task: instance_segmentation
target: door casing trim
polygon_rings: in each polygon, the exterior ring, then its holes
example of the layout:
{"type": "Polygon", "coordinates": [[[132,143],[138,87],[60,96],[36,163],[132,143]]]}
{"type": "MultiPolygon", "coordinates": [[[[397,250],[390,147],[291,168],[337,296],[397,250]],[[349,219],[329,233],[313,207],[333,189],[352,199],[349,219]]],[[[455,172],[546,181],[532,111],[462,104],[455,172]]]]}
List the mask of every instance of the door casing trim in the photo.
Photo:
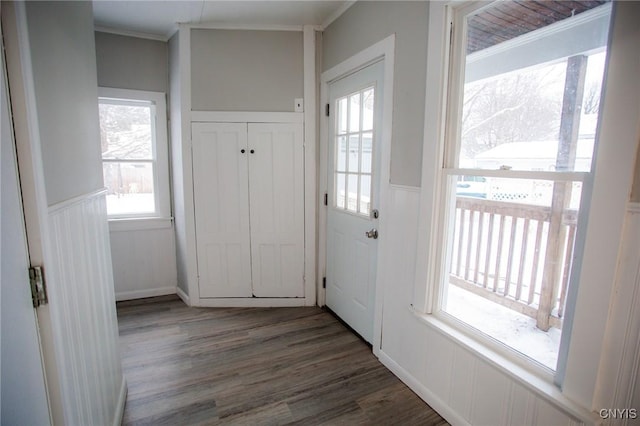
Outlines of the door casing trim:
{"type": "MultiPolygon", "coordinates": [[[[383,93],[382,132],[381,136],[380,183],[379,193],[381,213],[378,224],[379,232],[384,237],[379,240],[378,255],[376,270],[374,317],[373,352],[378,357],[381,349],[382,335],[382,318],[385,270],[379,254],[385,251],[382,248],[387,230],[387,221],[384,213],[389,211],[388,205],[390,190],[390,159],[392,132],[392,126],[395,41],[395,33],[386,38],[359,52],[321,74],[320,91],[320,105],[325,106],[328,101],[328,88],[330,83],[350,75],[377,61],[384,60],[383,93]]],[[[326,291],[321,284],[326,273],[326,260],[327,208],[324,204],[324,195],[328,190],[328,178],[327,174],[328,160],[328,133],[329,119],[325,114],[321,114],[320,121],[320,148],[318,205],[323,206],[320,210],[319,214],[317,282],[318,286],[318,306],[324,306],[326,302],[326,291]]]]}

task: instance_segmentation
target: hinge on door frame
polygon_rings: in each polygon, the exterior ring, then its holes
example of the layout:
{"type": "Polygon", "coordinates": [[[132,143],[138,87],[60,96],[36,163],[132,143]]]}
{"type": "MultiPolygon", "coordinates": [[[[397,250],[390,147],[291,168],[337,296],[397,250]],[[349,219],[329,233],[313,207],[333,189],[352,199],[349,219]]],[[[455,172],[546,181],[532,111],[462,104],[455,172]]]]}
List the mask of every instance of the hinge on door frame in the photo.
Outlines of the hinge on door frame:
{"type": "Polygon", "coordinates": [[[324,197],[324,205],[327,206],[328,206],[328,193],[325,192],[324,197]]]}
{"type": "Polygon", "coordinates": [[[325,113],[328,118],[330,115],[330,104],[328,103],[327,102],[326,107],[325,113]]]}
{"type": "Polygon", "coordinates": [[[29,268],[29,275],[33,306],[35,308],[47,304],[48,300],[46,288],[42,267],[38,266],[34,266],[29,268]]]}
{"type": "Polygon", "coordinates": [[[322,282],[322,288],[325,289],[326,289],[326,277],[323,277],[322,282]]]}

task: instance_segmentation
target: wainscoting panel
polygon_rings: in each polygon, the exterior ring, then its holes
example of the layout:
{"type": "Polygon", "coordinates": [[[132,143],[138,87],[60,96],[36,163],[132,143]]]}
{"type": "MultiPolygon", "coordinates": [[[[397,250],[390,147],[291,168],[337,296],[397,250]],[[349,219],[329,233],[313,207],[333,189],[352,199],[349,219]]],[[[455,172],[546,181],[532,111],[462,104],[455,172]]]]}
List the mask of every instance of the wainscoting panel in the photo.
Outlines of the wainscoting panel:
{"type": "Polygon", "coordinates": [[[621,419],[609,419],[610,424],[625,424],[637,422],[636,418],[640,418],[640,203],[630,203],[626,215],[622,242],[620,248],[616,281],[610,307],[610,312],[605,343],[606,350],[601,361],[595,409],[636,409],[636,415],[622,415],[621,419]]]}
{"type": "Polygon", "coordinates": [[[175,240],[173,224],[170,219],[160,220],[163,225],[146,229],[120,229],[110,223],[110,237],[116,301],[128,300],[176,293],[177,281],[175,240]]]}
{"type": "Polygon", "coordinates": [[[126,393],[126,387],[120,361],[111,258],[104,191],[100,191],[49,207],[49,216],[51,239],[51,264],[46,266],[45,274],[49,286],[51,322],[54,335],[57,368],[59,373],[65,423],[79,425],[99,424],[104,425],[119,424],[126,393]]]}
{"type": "Polygon", "coordinates": [[[574,425],[594,422],[589,412],[578,407],[567,408],[552,396],[537,391],[531,386],[525,385],[439,329],[427,323],[412,312],[415,261],[427,261],[416,258],[419,188],[414,188],[391,185],[389,192],[391,200],[388,204],[392,211],[386,212],[387,229],[380,259],[384,262],[382,280],[384,299],[380,360],[385,365],[452,424],[533,425],[574,425]]]}

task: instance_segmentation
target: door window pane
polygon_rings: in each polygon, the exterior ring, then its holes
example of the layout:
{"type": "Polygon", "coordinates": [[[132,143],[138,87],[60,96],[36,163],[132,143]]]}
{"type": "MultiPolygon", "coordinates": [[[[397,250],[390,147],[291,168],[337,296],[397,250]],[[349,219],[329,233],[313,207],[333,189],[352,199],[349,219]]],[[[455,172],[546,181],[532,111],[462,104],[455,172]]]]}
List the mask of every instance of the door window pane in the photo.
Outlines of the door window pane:
{"type": "Polygon", "coordinates": [[[347,120],[348,116],[347,97],[339,100],[337,104],[338,108],[338,112],[337,119],[338,123],[337,126],[338,134],[343,134],[347,132],[347,120]]]}
{"type": "Polygon", "coordinates": [[[359,170],[359,135],[358,134],[354,135],[349,135],[349,146],[348,167],[349,171],[357,173],[359,170]]]}
{"type": "Polygon", "coordinates": [[[360,92],[349,97],[349,132],[358,132],[360,129],[360,92]]]}
{"type": "Polygon", "coordinates": [[[354,212],[358,211],[358,174],[348,174],[347,193],[347,209],[354,212]]]}
{"type": "Polygon", "coordinates": [[[362,136],[362,144],[361,167],[361,172],[366,173],[371,173],[372,171],[373,154],[372,152],[373,144],[372,146],[373,138],[372,133],[364,133],[362,136]]]}
{"type": "Polygon", "coordinates": [[[360,201],[359,212],[365,215],[369,215],[370,211],[370,205],[371,183],[371,176],[361,175],[360,180],[361,178],[360,187],[360,201]]]}
{"type": "Polygon", "coordinates": [[[363,114],[362,131],[373,130],[374,105],[374,92],[373,88],[363,91],[362,97],[363,101],[363,114]]]}
{"type": "Polygon", "coordinates": [[[342,172],[346,171],[347,147],[347,140],[345,136],[339,136],[336,148],[337,152],[336,157],[336,171],[342,172]]]}
{"type": "Polygon", "coordinates": [[[336,173],[336,186],[335,190],[336,198],[336,207],[345,209],[346,184],[345,174],[341,173],[336,173]]]}
{"type": "Polygon", "coordinates": [[[373,170],[373,145],[374,139],[373,122],[375,87],[369,87],[354,93],[350,94],[337,100],[335,104],[338,112],[336,118],[336,132],[334,140],[334,177],[335,183],[334,206],[354,213],[368,216],[371,208],[371,186],[373,170]]]}

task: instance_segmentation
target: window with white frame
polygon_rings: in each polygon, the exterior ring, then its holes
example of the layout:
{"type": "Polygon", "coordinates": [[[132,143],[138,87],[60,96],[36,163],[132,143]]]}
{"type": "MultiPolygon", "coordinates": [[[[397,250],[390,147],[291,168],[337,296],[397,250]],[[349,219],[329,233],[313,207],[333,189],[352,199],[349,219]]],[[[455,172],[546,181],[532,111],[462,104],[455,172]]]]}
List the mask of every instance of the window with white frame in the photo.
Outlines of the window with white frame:
{"type": "Polygon", "coordinates": [[[107,189],[107,213],[111,219],[139,218],[170,218],[168,162],[168,150],[166,126],[166,105],[164,93],[121,89],[99,88],[99,116],[104,184],[107,189]]]}
{"type": "Polygon", "coordinates": [[[562,327],[580,220],[589,207],[589,185],[592,179],[592,163],[595,150],[600,96],[604,74],[611,6],[605,2],[576,3],[570,9],[560,2],[500,1],[492,3],[474,3],[451,8],[452,41],[448,90],[444,161],[440,179],[441,209],[439,242],[445,251],[438,273],[435,311],[485,342],[519,353],[548,370],[556,370],[562,327]]]}

